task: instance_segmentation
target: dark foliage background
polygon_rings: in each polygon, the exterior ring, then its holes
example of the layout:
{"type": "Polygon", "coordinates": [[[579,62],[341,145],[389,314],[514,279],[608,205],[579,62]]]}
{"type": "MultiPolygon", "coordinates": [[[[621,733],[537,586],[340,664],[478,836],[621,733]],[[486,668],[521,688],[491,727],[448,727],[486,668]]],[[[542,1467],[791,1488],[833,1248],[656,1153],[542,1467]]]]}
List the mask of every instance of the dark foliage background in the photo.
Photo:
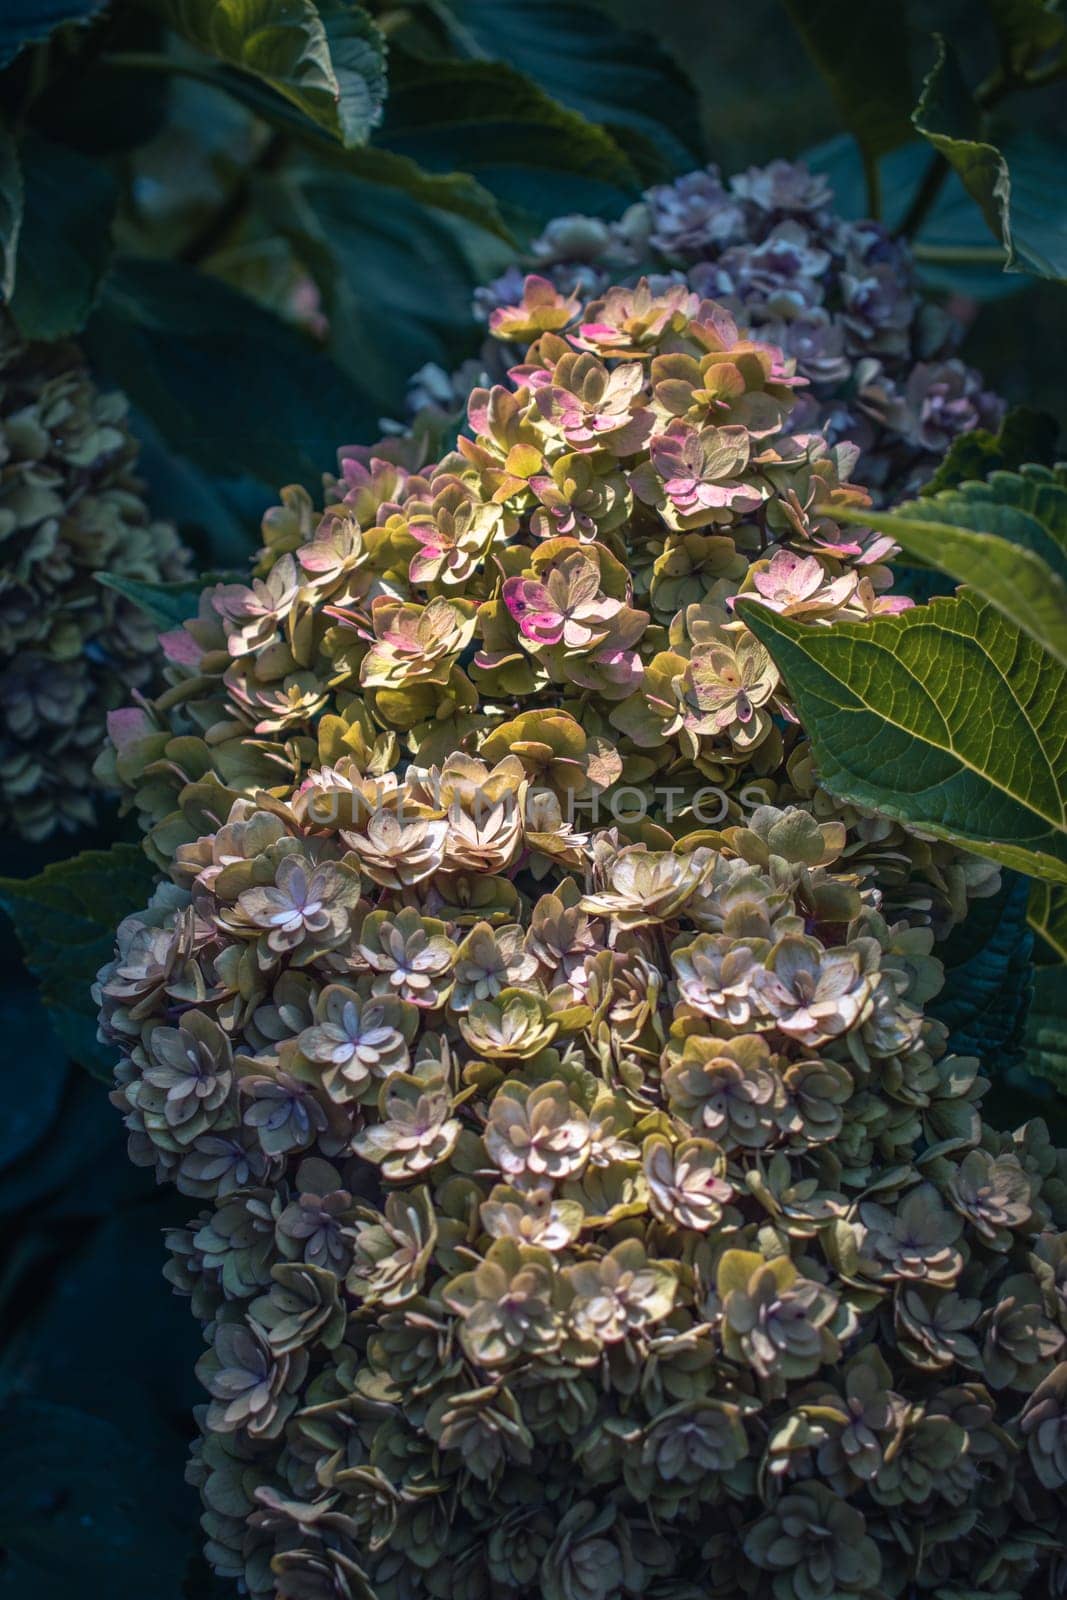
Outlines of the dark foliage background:
{"type": "MultiPolygon", "coordinates": [[[[507,0],[371,9],[392,27],[388,98],[372,142],[346,146],[257,80],[209,62],[182,43],[173,50],[190,71],[167,77],[135,57],[159,58],[170,5],[118,3],[91,28],[18,54],[0,78],[4,126],[17,127],[23,206],[14,312],[24,329],[44,338],[78,331],[102,381],[130,394],[156,513],[176,518],[206,565],[239,565],[255,545],[258,517],[282,482],[315,483],[339,444],[376,438],[378,417],[401,411],[407,374],[425,360],[458,361],[476,346],[470,288],[506,263],[547,217],[572,209],[618,215],[646,184],[714,158],[725,171],[814,151],[854,215],[867,210],[863,162],[847,131],[850,107],[902,82],[913,97],[934,59],[933,32],[951,40],[969,83],[985,78],[994,46],[986,0],[708,5],[685,0],[601,0],[599,10],[545,3],[528,30],[529,8],[507,0]],[[799,43],[792,13],[829,46],[862,33],[862,58],[828,81],[799,43]],[[618,35],[612,25],[656,30],[662,58],[618,35]],[[324,344],[300,296],[326,309],[333,332],[324,344]]],[[[0,1393],[0,1595],[36,1600],[105,1594],[112,1600],[205,1600],[220,1592],[197,1553],[196,1496],[182,1483],[200,1338],[162,1277],[162,1232],[192,1209],[131,1166],[103,1083],[68,1056],[93,1057],[85,976],[103,956],[114,921],[150,884],[129,829],[115,819],[91,836],[35,848],[0,842],[4,905],[34,931],[34,987],[12,927],[2,927],[0,1185],[0,1393]],[[118,887],[109,868],[54,897],[16,887],[77,850],[128,841],[118,887]]],[[[954,180],[931,217],[927,279],[970,325],[963,353],[1005,397],[1067,417],[1060,363],[1067,344],[1067,299],[1059,282],[1001,273],[986,223],[954,180]]],[[[1032,979],[1026,880],[1006,873],[1004,891],[953,942],[942,1012],[958,1048],[981,1052],[1000,1078],[992,1105],[1009,1121],[1040,1108],[1065,1130],[1052,1093],[1024,1073],[1023,1032],[1032,979]]],[[[900,218],[914,203],[931,150],[909,127],[884,140],[881,186],[886,216],[900,218]]],[[[1061,85],[1027,92],[1021,121],[1067,149],[1067,107],[1061,85]]],[[[102,8],[48,0],[4,21],[3,41],[47,38],[52,23],[102,8]]]]}

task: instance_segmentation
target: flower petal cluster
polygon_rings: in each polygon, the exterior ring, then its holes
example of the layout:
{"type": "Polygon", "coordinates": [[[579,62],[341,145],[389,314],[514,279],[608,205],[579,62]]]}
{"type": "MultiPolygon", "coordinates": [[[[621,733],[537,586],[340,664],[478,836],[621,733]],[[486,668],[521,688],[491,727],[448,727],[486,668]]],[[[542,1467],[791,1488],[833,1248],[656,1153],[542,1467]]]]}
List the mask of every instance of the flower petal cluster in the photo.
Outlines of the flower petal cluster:
{"type": "Polygon", "coordinates": [[[385,1600],[437,1595],[442,1581],[466,1596],[698,1594],[728,1537],[737,1581],[785,1600],[952,1594],[1009,1539],[1026,1551],[1027,1582],[1046,1583],[1065,1520],[1066,1153],[1052,1151],[1040,1123],[1003,1136],[981,1124],[975,1063],[945,1055],[944,1030],[921,1013],[941,971],[898,964],[910,929],[884,920],[882,891],[850,870],[846,831],[797,808],[762,808],[751,826],[626,842],[617,829],[591,831],[535,876],[542,835],[523,764],[510,754],[492,766],[458,755],[432,770],[413,763],[383,788],[392,817],[448,824],[418,881],[382,876],[377,838],[359,819],[362,776],[352,756],[311,772],[284,801],[266,792],[234,800],[224,826],[179,850],[152,906],[123,926],[118,955],[99,974],[102,1033],[121,1054],[114,1097],[129,1128],[131,1156],[206,1208],[171,1239],[170,1282],[191,1298],[210,1340],[198,1370],[210,1395],[191,1472],[204,1497],[209,1559],[259,1596],[300,1596],[305,1579],[385,1600]],[[488,809],[513,815],[515,845],[479,871],[465,867],[462,819],[488,809]],[[152,950],[153,984],[133,984],[137,951],[152,950]]]}
{"type": "Polygon", "coordinates": [[[122,705],[131,688],[146,688],[159,669],[155,626],[129,599],[95,581],[98,573],[143,584],[182,580],[191,574],[190,560],[171,525],[151,520],[133,470],[138,448],[127,427],[125,401],[120,395],[98,393],[75,346],[24,343],[6,318],[0,318],[0,825],[32,841],[91,824],[95,811],[91,767],[104,740],[106,717],[122,705]]]}
{"type": "MultiPolygon", "coordinates": [[[[842,814],[821,791],[774,662],[733,611],[737,595],[815,622],[863,618],[910,603],[892,592],[890,541],[835,522],[835,508],[867,504],[868,494],[848,479],[857,453],[795,422],[809,384],[792,360],[721,306],[682,286],[643,281],[587,302],[571,294],[500,384],[472,390],[456,450],[428,463],[414,438],[343,451],[320,515],[304,490],[291,489],[264,521],[265,549],[253,579],[205,590],[197,617],[165,637],[167,692],[115,715],[98,774],[123,789],[150,828],[149,848],[161,867],[202,836],[204,816],[225,817],[234,800],[264,791],[315,806],[315,770],[350,774],[329,792],[375,884],[416,888],[442,868],[497,873],[515,864],[522,845],[513,820],[494,801],[477,816],[464,809],[473,780],[453,760],[447,784],[398,816],[396,771],[412,759],[430,771],[451,758],[513,759],[493,780],[498,800],[517,775],[527,782],[542,825],[529,833],[539,872],[576,864],[588,829],[621,818],[617,797],[638,789],[649,818],[673,835],[733,821],[765,801],[842,814]]],[[[945,929],[991,881],[950,848],[849,812],[855,870],[878,870],[890,899],[945,929]]],[[[238,914],[265,919],[273,943],[302,936],[299,909],[284,878],[269,888],[250,884],[238,914]]],[[[393,929],[373,955],[379,995],[392,991],[402,935],[393,929]]],[[[516,307],[544,321],[545,282],[532,276],[517,291],[516,307]]],[[[413,983],[437,1003],[429,965],[413,983]]],[[[650,887],[631,884],[636,914],[650,887]]]]}
{"type": "MultiPolygon", "coordinates": [[[[581,334],[591,349],[637,352],[661,335],[688,290],[717,301],[765,341],[781,349],[807,383],[794,414],[799,425],[820,430],[831,444],[847,439],[860,448],[860,476],[880,500],[899,499],[923,484],[954,437],[978,427],[997,427],[1003,404],[955,354],[961,330],[949,315],[923,300],[914,281],[909,249],[873,220],[848,221],[836,213],[831,184],[802,165],[776,161],[725,180],[714,165],[652,188],[614,224],[573,215],[551,221],[529,252],[537,286],[523,302],[515,267],[476,293],[475,309],[496,335],[520,343],[542,330],[562,328],[576,295],[597,296],[581,334]]],[[[707,496],[731,492],[721,479],[722,447],[688,438],[682,446],[661,445],[680,462],[670,502],[676,515],[698,516],[707,496]]],[[[467,389],[465,373],[450,377],[433,366],[417,374],[409,394],[414,409],[458,410],[467,389]]],[[[500,367],[490,342],[482,361],[491,373],[500,367]]]]}
{"type": "MultiPolygon", "coordinates": [[[[162,879],[149,907],[123,924],[97,989],[131,1155],[199,1208],[170,1238],[169,1278],[205,1325],[205,1406],[189,1475],[202,1493],[208,1560],[256,1599],[677,1600],[734,1591],[772,1600],[958,1600],[987,1568],[989,1594],[1052,1593],[1064,1517],[1067,1162],[1038,1123],[1004,1136],[982,1125],[976,1063],[946,1055],[945,1030],[923,1014],[943,980],[935,940],[992,881],[984,866],[828,799],[772,663],[732,611],[741,591],[821,620],[868,614],[870,594],[893,600],[885,541],[842,535],[833,508],[862,502],[845,452],[792,427],[793,363],[692,290],[639,285],[591,304],[519,283],[505,322],[536,334],[505,383],[471,393],[467,430],[442,462],[420,460],[416,442],[343,453],[320,516],[297,490],[265,522],[267,542],[253,582],[206,589],[198,615],[166,638],[168,689],[116,721],[112,768],[140,815],[162,879]]],[[[744,205],[820,203],[781,173],[744,205]]]]}

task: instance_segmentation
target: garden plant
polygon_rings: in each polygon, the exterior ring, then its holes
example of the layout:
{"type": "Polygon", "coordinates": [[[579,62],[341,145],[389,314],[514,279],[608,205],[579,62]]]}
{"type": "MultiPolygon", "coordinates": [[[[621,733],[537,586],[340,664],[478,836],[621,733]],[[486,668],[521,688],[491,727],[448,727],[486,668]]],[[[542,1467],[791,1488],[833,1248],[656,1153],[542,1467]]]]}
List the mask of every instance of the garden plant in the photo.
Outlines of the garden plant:
{"type": "Polygon", "coordinates": [[[1060,395],[1046,349],[1064,325],[1067,23],[1052,0],[910,0],[906,7],[764,0],[716,25],[687,8],[485,0],[52,0],[0,20],[0,783],[8,1111],[0,1135],[0,1200],[9,1246],[2,1287],[0,1594],[222,1600],[1043,1600],[1067,1595],[1067,485],[1060,395]]]}

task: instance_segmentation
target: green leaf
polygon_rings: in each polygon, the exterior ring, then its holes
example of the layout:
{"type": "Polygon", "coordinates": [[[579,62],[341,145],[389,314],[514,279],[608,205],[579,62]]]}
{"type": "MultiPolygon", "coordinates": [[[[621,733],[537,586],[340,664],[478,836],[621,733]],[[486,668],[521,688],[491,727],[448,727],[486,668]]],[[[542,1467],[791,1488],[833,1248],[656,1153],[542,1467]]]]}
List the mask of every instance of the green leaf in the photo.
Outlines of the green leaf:
{"type": "Polygon", "coordinates": [[[0,297],[9,301],[14,286],[19,233],[21,229],[24,197],[22,176],[15,141],[4,127],[0,124],[0,297]]]}
{"type": "Polygon", "coordinates": [[[86,1412],[32,1397],[9,1398],[0,1411],[0,1539],[6,1554],[0,1573],[0,1594],[26,1600],[66,1600],[73,1594],[109,1596],[109,1600],[178,1600],[185,1554],[183,1533],[161,1509],[159,1495],[147,1490],[145,1457],[114,1425],[86,1412]]]}
{"type": "Polygon", "coordinates": [[[1002,220],[1008,257],[1004,270],[1014,273],[1028,273],[1061,281],[1067,278],[1067,205],[1064,198],[1067,181],[1067,144],[1028,130],[1002,142],[1002,154],[1007,166],[1009,182],[1006,225],[1002,220]]]}
{"type": "Polygon", "coordinates": [[[424,170],[408,158],[385,149],[374,148],[349,154],[343,161],[343,171],[351,177],[403,193],[413,201],[432,210],[462,218],[515,248],[515,237],[503,219],[494,196],[466,172],[432,173],[424,170]]]}
{"type": "MultiPolygon", "coordinates": [[[[664,177],[692,165],[704,156],[699,99],[684,71],[662,49],[654,36],[625,29],[600,11],[571,0],[511,0],[503,7],[498,0],[436,0],[432,7],[462,54],[505,62],[532,78],[546,92],[593,123],[607,126],[624,145],[629,132],[652,145],[664,177]]],[[[650,180],[661,173],[643,174],[650,180]]]]}
{"type": "MultiPolygon", "coordinates": [[[[341,143],[347,148],[365,144],[380,120],[387,93],[386,47],[382,32],[363,6],[343,0],[317,0],[317,8],[325,29],[330,58],[339,90],[336,113],[341,143]]],[[[333,119],[328,116],[318,119],[329,128],[333,119]]]]}
{"type": "Polygon", "coordinates": [[[263,512],[276,501],[278,485],[256,484],[251,479],[227,480],[205,472],[167,446],[152,423],[136,408],[131,408],[130,427],[139,443],[138,476],[146,483],[148,503],[165,508],[204,566],[214,569],[238,569],[245,571],[261,541],[259,526],[263,512]]]}
{"type": "Polygon", "coordinates": [[[114,1052],[95,1041],[96,1009],[90,990],[100,967],[112,956],[117,925],[129,914],[144,907],[154,887],[155,871],[138,845],[116,844],[109,850],[87,851],[69,860],[50,865],[39,875],[30,879],[0,878],[0,906],[12,918],[29,968],[36,979],[53,1028],[76,1059],[99,1076],[110,1078],[114,1052]]]}
{"type": "Polygon", "coordinates": [[[1062,15],[1043,0],[984,0],[992,19],[1000,47],[1002,60],[1012,73],[1019,74],[1063,42],[1067,36],[1067,23],[1062,15]]]}
{"type": "Polygon", "coordinates": [[[1056,885],[1036,881],[1031,885],[1028,906],[1028,920],[1039,940],[1038,958],[1044,965],[1053,960],[1067,963],[1067,890],[1056,885]]]}
{"type": "Polygon", "coordinates": [[[1040,967],[1035,975],[1034,996],[1028,1017],[1024,1039],[1025,1065],[1030,1072],[1053,1083],[1062,1095],[1067,1095],[1067,967],[1057,965],[1040,967]]]}
{"type": "Polygon", "coordinates": [[[844,124],[855,137],[863,153],[868,173],[868,189],[877,188],[876,180],[872,183],[876,159],[907,141],[911,133],[908,116],[914,101],[910,69],[908,33],[895,0],[868,0],[860,7],[851,0],[785,0],[785,7],[808,52],[825,79],[844,124]]]}
{"type": "Polygon", "coordinates": [[[339,444],[376,433],[379,410],[374,397],[347,377],[307,336],[233,289],[179,262],[124,261],[116,266],[84,339],[95,364],[111,383],[125,390],[171,448],[208,471],[233,480],[244,473],[266,484],[300,481],[312,492],[321,488],[321,473],[333,464],[339,444]]]}
{"type": "Polygon", "coordinates": [[[81,330],[90,314],[111,256],[111,224],[117,197],[115,182],[106,169],[70,148],[50,142],[29,131],[20,143],[25,195],[11,312],[21,332],[30,339],[59,339],[81,330]]]}
{"type": "Polygon", "coordinates": [[[206,575],[184,582],[162,583],[149,583],[100,571],[95,576],[99,583],[120,593],[159,624],[162,630],[179,628],[183,622],[197,614],[200,596],[207,581],[206,575]]]}
{"type": "Polygon", "coordinates": [[[968,480],[980,479],[997,470],[1017,471],[1027,464],[1050,464],[1055,458],[1059,431],[1056,418],[1022,405],[1009,411],[997,434],[979,428],[959,435],[953,441],[933,476],[920,492],[924,498],[955,487],[968,480]]]}
{"type": "Polygon", "coordinates": [[[501,201],[535,217],[546,217],[571,208],[617,214],[620,204],[637,197],[643,184],[640,173],[609,131],[559,103],[524,74],[501,62],[425,60],[392,48],[390,94],[377,144],[410,158],[430,172],[469,172],[501,201]]]}
{"type": "Polygon", "coordinates": [[[386,91],[385,46],[379,30],[362,6],[327,0],[317,6],[313,0],[149,0],[159,15],[187,40],[224,63],[248,73],[270,86],[347,147],[365,143],[380,117],[386,91]]]}
{"type": "MultiPolygon", "coordinates": [[[[1019,503],[1029,485],[1017,475],[997,471],[987,483],[966,484],[922,500],[905,503],[892,513],[843,510],[841,521],[865,525],[892,537],[910,554],[968,585],[1065,666],[1067,661],[1067,549],[1046,531],[1046,526],[1019,503]]],[[[1067,489],[1052,484],[1047,487],[1060,501],[1059,523],[1067,546],[1067,489]]]]}
{"type": "Polygon", "coordinates": [[[264,190],[263,203],[275,226],[288,238],[319,284],[331,332],[331,350],[339,364],[373,392],[379,413],[395,413],[403,407],[406,384],[412,372],[428,361],[451,366],[475,346],[476,332],[470,305],[480,274],[452,217],[430,207],[405,190],[316,165],[291,171],[264,190]]]}
{"type": "MultiPolygon", "coordinates": [[[[913,242],[918,254],[914,267],[916,278],[925,288],[966,294],[982,301],[1016,295],[1027,286],[1025,278],[1004,272],[998,251],[990,242],[987,224],[955,173],[950,173],[913,242]],[[939,260],[942,251],[952,253],[946,262],[939,260]],[[981,260],[983,254],[995,259],[981,260]]],[[[799,158],[813,170],[824,173],[834,190],[835,210],[846,219],[864,219],[870,215],[868,184],[859,147],[849,134],[840,134],[806,151],[799,158]]],[[[940,159],[924,139],[916,137],[877,160],[877,185],[883,197],[882,221],[891,232],[900,227],[928,169],[940,159]]]]}
{"type": "Polygon", "coordinates": [[[68,24],[86,24],[106,7],[107,0],[6,0],[0,19],[0,70],[6,67],[26,45],[38,43],[46,39],[57,29],[68,24]]]}
{"type": "Polygon", "coordinates": [[[967,592],[868,622],[805,626],[747,598],[737,602],[738,614],[769,649],[787,681],[801,723],[809,732],[822,783],[839,797],[965,845],[977,853],[1034,876],[1067,884],[1067,724],[1061,710],[1067,699],[1067,672],[1026,635],[1022,635],[994,608],[967,592]]]}
{"type": "Polygon", "coordinates": [[[85,1072],[68,1073],[65,1092],[55,1118],[43,1129],[40,1137],[21,1158],[0,1172],[0,1217],[46,1202],[62,1190],[73,1191],[80,1214],[99,1209],[110,1210],[115,1190],[124,1186],[119,1171],[110,1171],[107,1163],[121,1159],[123,1142],[116,1138],[116,1116],[97,1080],[85,1072]],[[102,1207],[85,1203],[93,1184],[107,1190],[102,1207]]]}
{"type": "Polygon", "coordinates": [[[5,1115],[0,1127],[0,1170],[6,1170],[30,1148],[55,1117],[68,1073],[67,1054],[50,1032],[47,1016],[37,995],[28,990],[24,975],[16,968],[7,977],[0,991],[0,1028],[4,1042],[0,1076],[6,1077],[5,1115]]]}
{"type": "Polygon", "coordinates": [[[515,248],[516,240],[502,217],[495,197],[466,172],[428,172],[406,157],[379,147],[339,150],[335,142],[263,83],[228,68],[221,69],[216,85],[260,117],[314,149],[316,162],[334,171],[399,190],[431,208],[466,219],[515,248]]]}
{"type": "MultiPolygon", "coordinates": [[[[189,1221],[189,1203],[174,1193],[154,1193],[145,1173],[133,1191],[141,1202],[107,1217],[90,1234],[84,1248],[65,1262],[61,1292],[45,1302],[16,1345],[16,1364],[21,1355],[35,1391],[58,1403],[83,1406],[112,1426],[159,1470],[172,1474],[166,1505],[155,1497],[145,1532],[158,1522],[162,1534],[179,1505],[189,1534],[196,1528],[197,1496],[181,1494],[182,1469],[188,1449],[188,1412],[204,1398],[192,1368],[203,1347],[203,1337],[186,1304],[176,1298],[161,1272],[165,1259],[162,1229],[189,1221]],[[116,1310],[122,1305],[125,1318],[136,1340],[116,1338],[116,1310]],[[78,1339],[70,1339],[70,1306],[78,1306],[78,1339]]],[[[107,1154],[117,1163],[126,1160],[121,1117],[108,1105],[114,1139],[107,1154]]],[[[61,1195],[50,1212],[62,1211],[69,1202],[61,1195]]],[[[138,1600],[155,1600],[147,1591],[138,1600]]]]}
{"type": "Polygon", "coordinates": [[[1067,208],[1061,200],[1067,178],[1067,147],[1032,130],[1004,137],[999,147],[984,138],[979,110],[971,98],[953,52],[938,38],[938,53],[912,117],[914,125],[950,163],[981,210],[994,237],[1002,244],[1005,254],[1004,271],[1061,279],[1067,276],[1067,208]]]}
{"type": "MultiPolygon", "coordinates": [[[[982,1099],[982,1117],[991,1127],[1004,1132],[1013,1132],[1026,1122],[1040,1117],[1046,1124],[1053,1144],[1061,1147],[1067,1144],[1067,1101],[1048,1078],[1027,1069],[1028,1064],[1032,1067],[1036,1058],[1031,1049],[1025,1053],[1022,1061],[1000,1068],[994,1075],[991,1088],[982,1099]]],[[[972,1600],[982,1600],[981,1596],[974,1596],[972,1600]]]]}
{"type": "Polygon", "coordinates": [[[965,507],[963,514],[983,527],[998,521],[1008,537],[1039,557],[1060,579],[1067,580],[1067,467],[1060,465],[1053,469],[1027,462],[1018,472],[993,470],[985,481],[966,481],[945,493],[920,500],[915,504],[923,516],[927,515],[930,506],[938,506],[935,516],[945,514],[945,508],[960,503],[965,507]]]}
{"type": "Polygon", "coordinates": [[[1033,970],[1031,962],[1033,936],[1026,922],[1030,883],[1023,875],[1005,871],[997,894],[973,900],[966,916],[936,949],[946,971],[944,988],[927,1006],[928,1014],[949,1028],[948,1050],[954,1054],[978,1056],[986,1073],[998,1073],[1009,1059],[1020,1060],[1020,1045],[1032,988],[1033,970]]]}

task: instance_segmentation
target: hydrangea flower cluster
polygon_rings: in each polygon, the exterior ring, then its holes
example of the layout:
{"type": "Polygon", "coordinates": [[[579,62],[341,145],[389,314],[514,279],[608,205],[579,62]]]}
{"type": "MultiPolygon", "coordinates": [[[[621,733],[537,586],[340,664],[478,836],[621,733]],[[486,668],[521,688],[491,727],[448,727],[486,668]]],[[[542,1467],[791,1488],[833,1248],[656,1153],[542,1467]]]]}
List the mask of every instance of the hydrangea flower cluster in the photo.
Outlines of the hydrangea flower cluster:
{"type": "MultiPolygon", "coordinates": [[[[861,447],[861,479],[880,498],[898,498],[922,486],[955,436],[978,427],[996,428],[1004,405],[956,354],[961,331],[957,322],[915,290],[909,249],[875,221],[848,221],[835,214],[829,181],[800,164],[777,161],[724,180],[714,165],[652,189],[615,224],[575,214],[553,220],[531,246],[528,268],[544,278],[544,293],[599,295],[612,283],[631,282],[641,273],[652,274],[657,289],[678,282],[720,303],[792,359],[809,384],[794,415],[794,426],[820,429],[831,444],[845,438],[861,447]]],[[[417,374],[410,393],[414,408],[461,410],[470,382],[470,363],[453,377],[430,365],[417,374]]],[[[515,266],[476,294],[475,310],[497,330],[512,318],[508,308],[521,298],[524,268],[515,266]]],[[[474,367],[500,368],[491,343],[474,367]]]]}
{"type": "Polygon", "coordinates": [[[266,789],[285,799],[311,770],[350,757],[364,774],[380,775],[411,759],[428,768],[461,751],[493,762],[514,749],[530,779],[548,783],[544,827],[621,819],[628,806],[674,834],[740,817],[758,803],[800,803],[847,822],[853,866],[877,877],[890,902],[942,932],[963,914],[969,896],[995,891],[997,869],[886,821],[843,809],[818,787],[807,745],[770,656],[732,612],[738,593],[807,620],[859,619],[910,605],[892,592],[891,541],[835,522],[834,506],[869,504],[867,492],[848,481],[858,452],[792,422],[805,381],[782,352],[748,336],[722,307],[676,284],[657,294],[645,280],[585,304],[530,277],[520,303],[496,322],[499,337],[534,339],[504,383],[471,391],[467,433],[441,462],[426,464],[415,436],[343,450],[320,515],[305,491],[292,487],[264,520],[265,545],[253,585],[221,584],[204,592],[197,617],[162,638],[170,686],[160,698],[115,712],[97,773],[140,811],[154,860],[168,870],[176,848],[224,822],[234,801],[266,789]]]}
{"type": "Polygon", "coordinates": [[[105,718],[134,687],[146,685],[159,660],[155,629],[136,606],[93,580],[99,571],[144,582],[179,580],[192,575],[188,557],[170,525],[151,521],[132,470],[137,447],[126,427],[124,399],[97,392],[76,349],[68,345],[27,345],[0,319],[0,825],[34,841],[90,823],[93,817],[92,765],[105,737],[105,718]]]}
{"type": "Polygon", "coordinates": [[[775,668],[731,610],[740,591],[817,622],[895,607],[886,541],[839,527],[834,506],[865,501],[848,476],[855,452],[791,424],[801,380],[793,363],[685,286],[613,288],[588,305],[531,281],[500,332],[534,340],[505,383],[470,395],[468,433],[441,463],[419,464],[412,443],[344,452],[322,515],[296,490],[268,518],[257,578],[206,590],[198,615],[166,638],[169,688],[113,718],[113,770],[141,814],[163,881],[99,976],[102,1036],[120,1053],[116,1092],[134,1157],[202,1206],[171,1238],[168,1275],[205,1325],[204,1406],[190,1475],[202,1492],[208,1560],[256,1597],[284,1600],[704,1600],[874,1600],[1063,1594],[1067,1472],[1067,1161],[1036,1122],[1009,1137],[982,1126],[976,1063],[946,1054],[944,1029],[922,1012],[943,981],[934,941],[992,881],[989,868],[835,804],[820,789],[775,668]]]}

